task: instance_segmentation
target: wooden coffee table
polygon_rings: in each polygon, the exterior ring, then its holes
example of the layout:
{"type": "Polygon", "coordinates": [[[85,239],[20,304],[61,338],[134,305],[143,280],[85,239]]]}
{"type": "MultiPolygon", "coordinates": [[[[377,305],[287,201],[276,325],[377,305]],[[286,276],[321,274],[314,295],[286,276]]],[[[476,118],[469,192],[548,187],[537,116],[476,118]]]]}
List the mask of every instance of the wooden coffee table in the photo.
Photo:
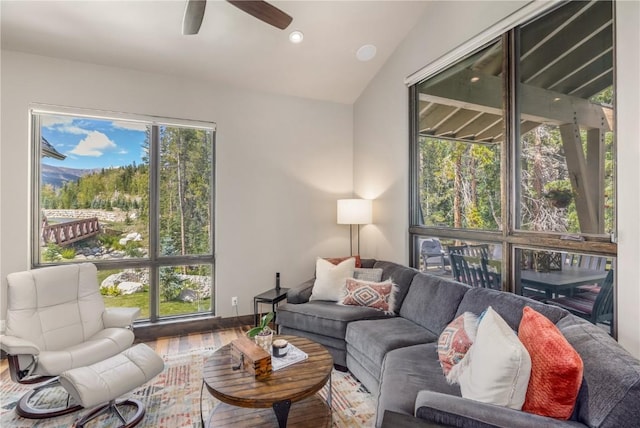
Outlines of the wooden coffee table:
{"type": "Polygon", "coordinates": [[[272,427],[277,423],[280,428],[288,426],[313,427],[325,427],[331,425],[331,374],[333,366],[333,359],[327,350],[321,345],[304,338],[292,336],[275,336],[274,338],[283,338],[309,355],[308,359],[273,372],[267,379],[257,380],[254,375],[243,370],[234,370],[229,344],[216,351],[205,361],[203,369],[203,381],[209,393],[222,402],[214,410],[209,420],[209,426],[222,427],[250,426],[255,427],[272,427]],[[329,391],[326,402],[316,393],[329,381],[329,391]]]}

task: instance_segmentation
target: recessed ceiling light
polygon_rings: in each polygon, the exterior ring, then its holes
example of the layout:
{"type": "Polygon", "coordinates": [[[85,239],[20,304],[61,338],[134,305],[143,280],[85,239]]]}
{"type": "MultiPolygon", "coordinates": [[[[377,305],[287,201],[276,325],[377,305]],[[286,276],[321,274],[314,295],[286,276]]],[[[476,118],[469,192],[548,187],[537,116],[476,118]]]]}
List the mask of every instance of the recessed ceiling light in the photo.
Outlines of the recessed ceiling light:
{"type": "Polygon", "coordinates": [[[469,80],[473,83],[478,82],[480,79],[480,77],[476,76],[473,77],[469,80]]]}
{"type": "Polygon", "coordinates": [[[304,36],[302,32],[296,30],[290,33],[289,38],[290,41],[295,44],[300,43],[303,41],[304,36]]]}
{"type": "Polygon", "coordinates": [[[377,52],[377,47],[371,44],[361,46],[357,51],[356,54],[357,59],[364,62],[364,61],[368,61],[374,58],[377,52]]]}

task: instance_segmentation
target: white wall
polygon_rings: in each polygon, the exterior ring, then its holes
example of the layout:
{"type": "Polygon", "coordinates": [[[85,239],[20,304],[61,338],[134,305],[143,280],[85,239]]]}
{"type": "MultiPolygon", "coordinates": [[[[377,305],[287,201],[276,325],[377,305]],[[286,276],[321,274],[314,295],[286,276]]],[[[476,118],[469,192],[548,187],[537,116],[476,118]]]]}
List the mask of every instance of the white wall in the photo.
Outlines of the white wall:
{"type": "MultiPolygon", "coordinates": [[[[356,102],[354,109],[354,188],[357,195],[376,199],[374,224],[362,229],[362,254],[377,258],[408,264],[408,144],[409,140],[408,119],[408,89],[402,82],[408,76],[474,37],[528,3],[524,1],[505,2],[501,1],[433,1],[422,18],[356,102]]],[[[640,231],[637,218],[640,211],[639,185],[640,145],[638,141],[640,116],[638,77],[640,73],[638,55],[640,19],[639,2],[622,1],[617,3],[617,15],[618,125],[618,209],[619,229],[618,288],[619,342],[636,356],[640,357],[640,294],[638,267],[640,256],[640,231]]]]}
{"type": "Polygon", "coordinates": [[[5,312],[7,273],[29,269],[29,169],[28,110],[30,102],[217,122],[216,149],[216,261],[217,313],[222,316],[235,315],[230,304],[232,296],[239,296],[239,315],[253,313],[253,296],[274,286],[276,270],[281,272],[282,287],[296,285],[314,274],[315,256],[336,256],[349,254],[348,230],[336,224],[336,199],[351,196],[353,183],[353,127],[352,106],[254,92],[226,86],[140,72],[2,51],[1,72],[1,96],[0,241],[3,316],[5,312]]]}

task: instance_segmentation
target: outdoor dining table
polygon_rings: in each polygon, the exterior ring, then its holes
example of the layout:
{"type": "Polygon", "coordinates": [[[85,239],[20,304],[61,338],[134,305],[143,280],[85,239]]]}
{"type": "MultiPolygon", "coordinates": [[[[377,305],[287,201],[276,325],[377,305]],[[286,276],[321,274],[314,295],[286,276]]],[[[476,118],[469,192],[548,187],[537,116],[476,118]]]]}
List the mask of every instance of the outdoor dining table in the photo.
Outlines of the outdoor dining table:
{"type": "Polygon", "coordinates": [[[538,272],[534,270],[521,270],[520,277],[522,287],[536,289],[544,292],[548,298],[558,297],[558,295],[572,295],[575,287],[588,284],[598,284],[602,282],[608,273],[603,270],[593,270],[575,267],[563,267],[562,270],[545,272],[538,272]]]}

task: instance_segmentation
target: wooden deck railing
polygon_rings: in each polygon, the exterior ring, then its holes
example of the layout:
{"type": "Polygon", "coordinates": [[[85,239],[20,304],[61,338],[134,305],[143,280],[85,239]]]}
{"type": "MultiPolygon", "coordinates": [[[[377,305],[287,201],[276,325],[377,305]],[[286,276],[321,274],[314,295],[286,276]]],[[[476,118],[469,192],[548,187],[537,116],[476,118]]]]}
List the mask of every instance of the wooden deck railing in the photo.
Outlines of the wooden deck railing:
{"type": "Polygon", "coordinates": [[[63,246],[97,235],[100,231],[99,223],[97,217],[92,217],[94,218],[84,219],[51,225],[44,225],[42,229],[42,237],[45,244],[52,242],[58,245],[63,246]]]}

